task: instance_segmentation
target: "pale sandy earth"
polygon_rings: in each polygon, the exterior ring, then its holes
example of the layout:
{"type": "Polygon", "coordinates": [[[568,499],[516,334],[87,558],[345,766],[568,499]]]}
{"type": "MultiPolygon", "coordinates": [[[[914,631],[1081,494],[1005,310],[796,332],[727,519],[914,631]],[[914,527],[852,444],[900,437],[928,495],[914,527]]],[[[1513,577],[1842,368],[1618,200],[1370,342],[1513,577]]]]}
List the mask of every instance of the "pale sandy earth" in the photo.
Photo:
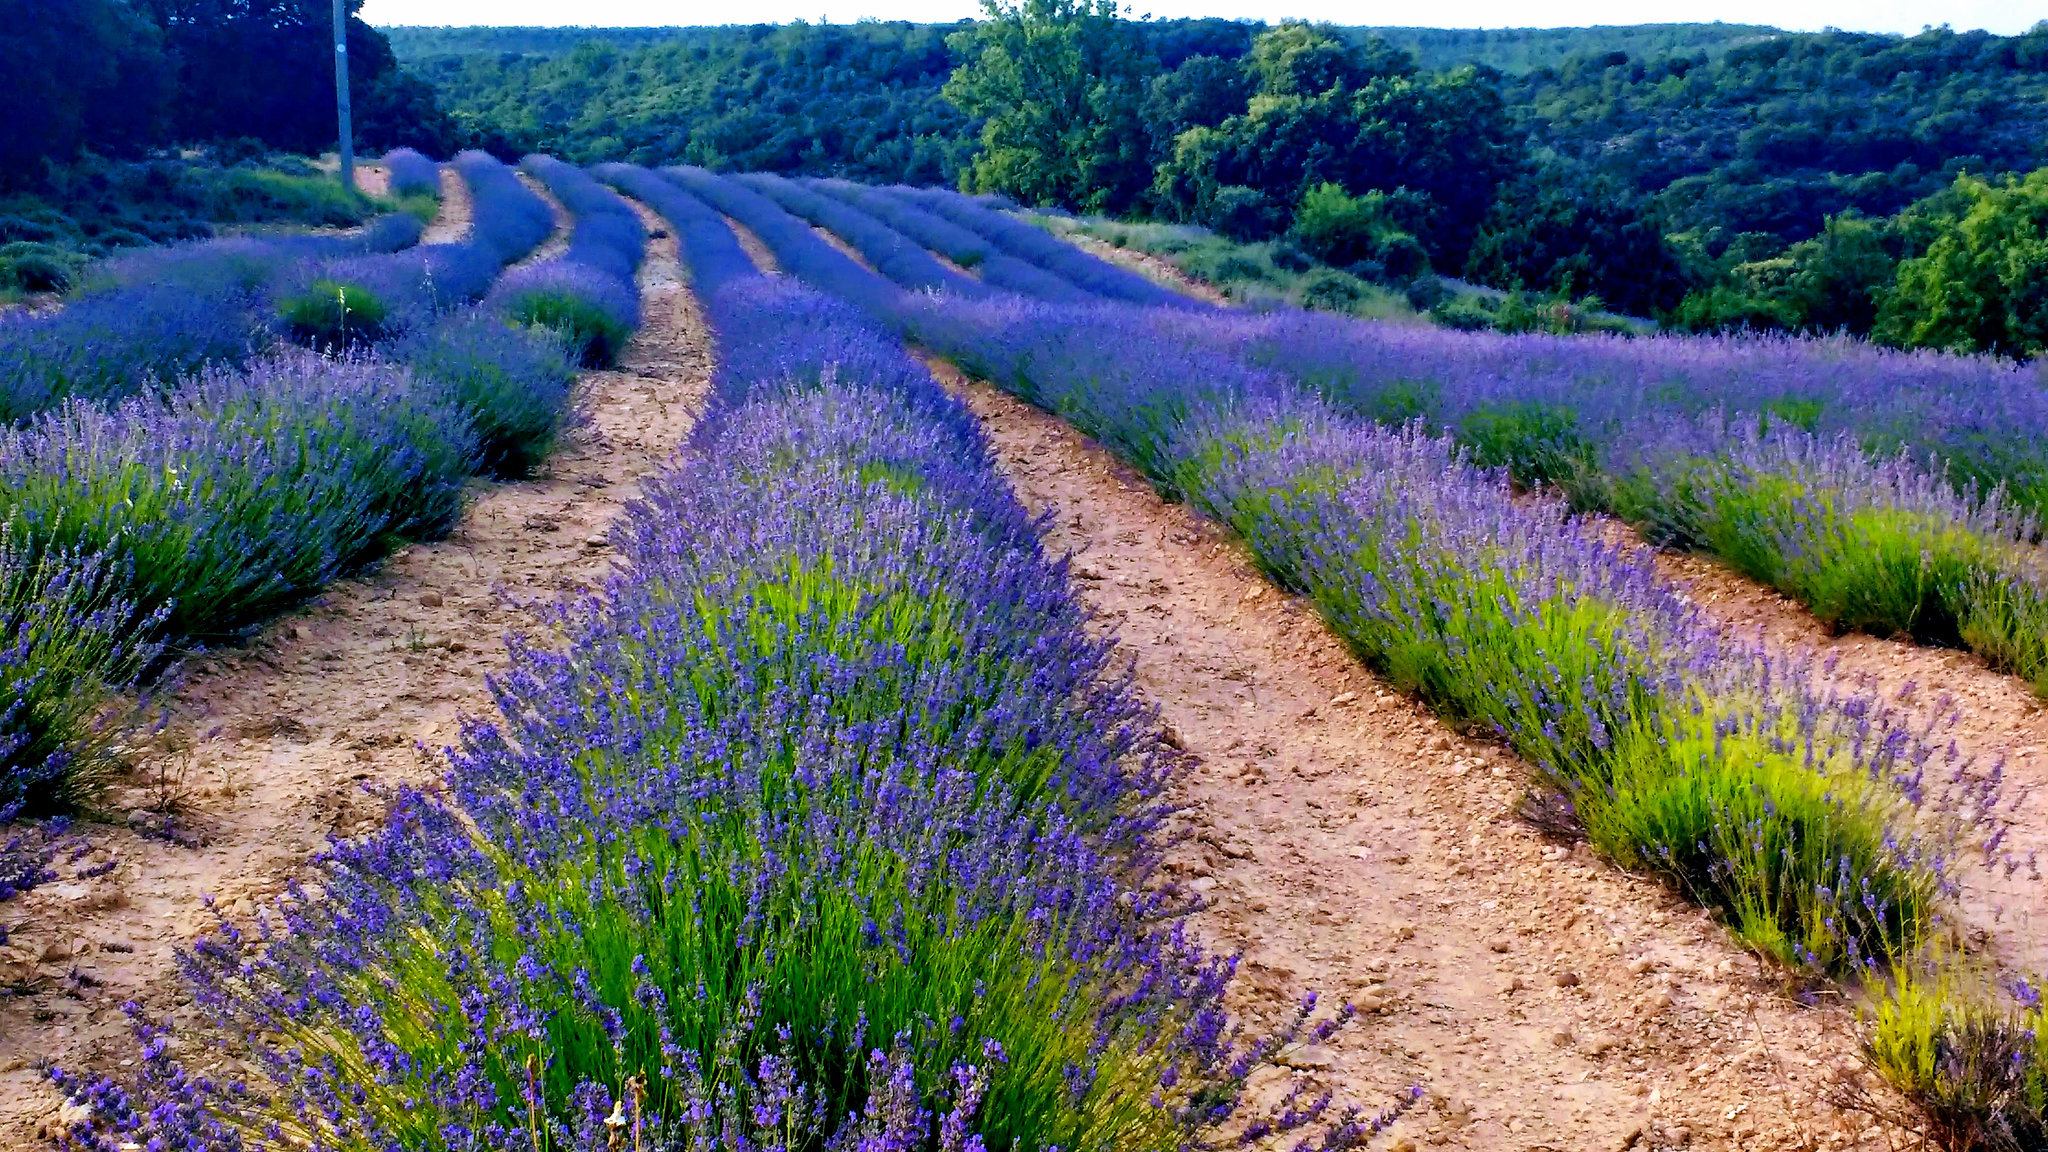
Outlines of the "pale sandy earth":
{"type": "Polygon", "coordinates": [[[465,239],[471,224],[472,203],[466,182],[452,166],[443,165],[439,173],[440,195],[440,208],[434,220],[430,222],[424,231],[420,243],[425,244],[452,243],[465,239]]]}
{"type": "Polygon", "coordinates": [[[1854,1061],[1848,1013],[1797,1004],[1776,974],[1734,945],[1705,915],[1660,888],[1544,840],[1511,812],[1527,770],[1491,743],[1463,739],[1361,667],[1305,602],[1276,592],[1225,534],[1182,507],[1163,504],[1141,478],[1053,417],[940,367],[980,417],[1026,506],[1056,511],[1053,548],[1073,551],[1083,597],[1123,639],[1143,689],[1201,765],[1181,786],[1195,840],[1177,859],[1180,876],[1214,903],[1195,923],[1215,947],[1245,951],[1236,1006],[1270,1020],[1310,989],[1358,1003],[1367,1013],[1326,1047],[1296,1060],[1346,1099],[1376,1107],[1409,1083],[1428,1086],[1429,1103],[1398,1125],[1392,1145],[1533,1149],[1881,1147],[1901,1137],[1819,1103],[1854,1061]]]}
{"type": "Polygon", "coordinates": [[[730,217],[723,217],[737,238],[742,248],[758,269],[770,275],[781,275],[781,269],[772,252],[754,232],[730,217]]]}
{"type": "Polygon", "coordinates": [[[358,162],[355,173],[358,189],[368,196],[383,196],[389,193],[389,170],[380,162],[358,162]]]}
{"type": "Polygon", "coordinates": [[[558,258],[567,250],[570,232],[573,228],[573,218],[541,182],[524,172],[515,169],[515,174],[521,183],[547,203],[554,216],[556,226],[554,232],[521,263],[526,264],[535,264],[558,258]]]}
{"type": "MultiPolygon", "coordinates": [[[[172,705],[177,719],[162,750],[151,752],[107,798],[112,817],[177,799],[178,824],[204,841],[198,848],[181,847],[101,823],[84,827],[94,851],[59,868],[66,877],[99,861],[115,862],[107,875],[40,888],[0,907],[0,920],[18,926],[0,964],[8,993],[0,1007],[0,1146],[24,1147],[58,1104],[33,1066],[42,1059],[110,1071],[133,1057],[119,1005],[130,998],[175,1016],[182,1000],[173,971],[173,951],[210,927],[206,893],[238,919],[284,887],[331,834],[349,835],[375,824],[383,803],[365,788],[437,780],[443,769],[436,750],[456,739],[458,715],[490,712],[483,676],[503,666],[502,636],[538,625],[528,606],[595,583],[610,566],[603,532],[644,476],[669,458],[694,424],[710,372],[708,336],[680,279],[673,239],[656,240],[641,275],[647,319],[617,371],[586,373],[579,386],[585,419],[538,477],[517,483],[477,484],[461,525],[444,541],[415,545],[269,625],[248,645],[190,659],[172,705]]],[[[467,199],[449,196],[453,215],[467,199]]]]}

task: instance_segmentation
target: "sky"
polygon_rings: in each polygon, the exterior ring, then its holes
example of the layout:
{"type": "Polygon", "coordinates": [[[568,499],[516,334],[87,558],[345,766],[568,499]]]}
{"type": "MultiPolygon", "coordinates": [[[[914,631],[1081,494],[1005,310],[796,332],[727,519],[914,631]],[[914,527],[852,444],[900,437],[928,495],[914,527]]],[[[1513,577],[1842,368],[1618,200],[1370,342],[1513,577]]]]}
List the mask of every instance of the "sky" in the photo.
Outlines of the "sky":
{"type": "MultiPolygon", "coordinates": [[[[1136,11],[1158,17],[1254,17],[1270,21],[1295,18],[1359,25],[1423,25],[1435,27],[1560,27],[1609,24],[1727,21],[1809,31],[1833,26],[1849,30],[1910,33],[1944,22],[1959,30],[1978,28],[2013,35],[2048,17],[2048,0],[1538,0],[1434,0],[1427,4],[1339,0],[1137,0],[1136,11]]],[[[797,18],[843,23],[865,17],[938,23],[975,15],[978,0],[758,0],[738,5],[707,0],[366,0],[360,16],[376,25],[515,25],[648,26],[786,22],[797,18]]]]}

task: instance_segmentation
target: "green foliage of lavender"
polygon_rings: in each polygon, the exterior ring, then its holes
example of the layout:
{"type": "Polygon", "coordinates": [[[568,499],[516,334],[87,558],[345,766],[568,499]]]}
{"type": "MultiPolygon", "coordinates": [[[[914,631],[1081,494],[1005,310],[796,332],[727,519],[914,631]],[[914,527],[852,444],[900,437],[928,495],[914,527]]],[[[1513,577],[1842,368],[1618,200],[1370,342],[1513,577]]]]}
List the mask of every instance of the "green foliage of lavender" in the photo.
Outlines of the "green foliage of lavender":
{"type": "MultiPolygon", "coordinates": [[[[20,814],[27,802],[42,810],[83,799],[116,761],[110,745],[122,732],[119,694],[158,654],[152,639],[166,612],[141,612],[128,594],[127,566],[114,550],[94,554],[22,547],[11,523],[0,525],[0,621],[9,640],[0,653],[0,764],[12,768],[0,782],[7,817],[20,814]]],[[[8,885],[0,899],[13,895],[21,885],[8,885]]]]}
{"type": "Polygon", "coordinates": [[[465,412],[476,435],[479,466],[488,474],[510,479],[529,475],[550,453],[572,408],[569,397],[577,366],[564,341],[553,331],[517,330],[498,317],[475,309],[461,312],[392,346],[389,354],[419,377],[445,387],[453,401],[465,412]]]}

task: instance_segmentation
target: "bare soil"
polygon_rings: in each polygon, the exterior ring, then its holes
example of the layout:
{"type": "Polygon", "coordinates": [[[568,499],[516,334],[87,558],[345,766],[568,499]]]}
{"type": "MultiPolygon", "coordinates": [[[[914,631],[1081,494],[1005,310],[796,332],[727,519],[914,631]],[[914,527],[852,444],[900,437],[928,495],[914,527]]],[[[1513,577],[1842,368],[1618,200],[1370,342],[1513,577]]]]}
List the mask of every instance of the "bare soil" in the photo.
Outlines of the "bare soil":
{"type": "Polygon", "coordinates": [[[389,190],[389,170],[380,162],[359,162],[356,166],[355,173],[358,187],[364,194],[375,197],[387,195],[389,190]]]}
{"type": "Polygon", "coordinates": [[[722,217],[734,233],[744,252],[759,270],[768,275],[782,275],[781,268],[772,251],[753,231],[731,217],[722,217]]]}
{"type": "Polygon", "coordinates": [[[443,166],[439,171],[440,205],[435,219],[429,223],[422,235],[421,244],[459,242],[467,236],[472,222],[472,202],[467,184],[453,166],[443,166]]]}
{"type": "Polygon", "coordinates": [[[1200,765],[1179,785],[1192,837],[1172,862],[1180,878],[1211,902],[1195,925],[1212,946],[1243,951],[1236,1006],[1256,1018],[1277,1021],[1308,990],[1357,1004],[1362,1016],[1329,1043],[1289,1057],[1302,1073],[1371,1108],[1411,1084],[1427,1087],[1427,1101],[1395,1126],[1389,1148],[1425,1145],[1509,1150],[1881,1148],[1906,1137],[1821,1102],[1856,1072],[1850,1014],[1838,1006],[1808,1007],[1704,914],[1657,885],[1545,840],[1512,813],[1527,768],[1491,744],[1462,738],[1361,666],[1304,601],[1277,592],[1224,533],[1183,507],[1164,504],[1141,478],[1052,416],[937,366],[983,421],[1003,468],[1029,508],[1055,511],[1052,546],[1072,550],[1083,596],[1132,656],[1138,682],[1200,765]]]}
{"type": "Polygon", "coordinates": [[[550,207],[556,225],[550,236],[520,263],[535,264],[560,257],[567,249],[570,235],[574,225],[573,217],[542,183],[521,170],[515,175],[525,187],[544,201],[550,207]]]}
{"type": "MultiPolygon", "coordinates": [[[[458,716],[491,711],[483,677],[503,667],[503,635],[540,626],[528,607],[600,581],[611,560],[602,532],[644,477],[673,454],[695,422],[711,367],[707,332],[684,289],[672,239],[655,241],[640,276],[647,320],[616,371],[587,373],[579,385],[583,419],[540,475],[524,482],[478,486],[458,528],[445,540],[410,547],[269,625],[248,645],[192,657],[169,704],[175,723],[106,799],[110,810],[152,824],[167,809],[180,836],[200,842],[185,848],[113,823],[86,824],[91,853],[59,864],[64,877],[110,861],[106,875],[51,884],[0,906],[0,919],[15,927],[0,964],[0,1147],[27,1146],[54,1114],[58,1103],[35,1068],[43,1060],[107,1070],[133,1058],[120,1005],[131,998],[173,1016],[184,1002],[174,974],[175,951],[214,924],[203,895],[239,920],[297,875],[329,838],[363,831],[380,818],[384,804],[372,789],[439,778],[438,750],[456,740],[458,716]]],[[[451,216],[466,207],[466,197],[444,199],[451,216]]]]}

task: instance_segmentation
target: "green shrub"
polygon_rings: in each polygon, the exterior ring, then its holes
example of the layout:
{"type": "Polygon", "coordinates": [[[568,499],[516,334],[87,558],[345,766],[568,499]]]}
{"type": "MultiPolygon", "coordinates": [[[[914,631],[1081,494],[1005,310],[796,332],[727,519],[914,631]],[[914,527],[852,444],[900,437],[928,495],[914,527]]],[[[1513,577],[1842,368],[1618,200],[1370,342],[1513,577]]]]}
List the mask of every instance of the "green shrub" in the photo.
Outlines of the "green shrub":
{"type": "Polygon", "coordinates": [[[1393,222],[1390,197],[1377,191],[1360,197],[1350,196],[1337,184],[1325,183],[1306,192],[1290,227],[1290,237],[1314,258],[1335,267],[1370,266],[1395,279],[1408,279],[1428,270],[1428,254],[1416,238],[1393,222]]]}
{"type": "Polygon", "coordinates": [[[120,705],[119,696],[156,656],[163,613],[139,613],[127,596],[133,566],[109,553],[89,557],[38,546],[16,521],[0,525],[0,641],[0,759],[0,805],[23,801],[38,810],[67,807],[89,799],[120,761],[114,744],[134,708],[120,705]]]}
{"type": "Polygon", "coordinates": [[[1973,573],[1961,593],[1962,608],[1956,625],[1961,642],[1996,668],[2026,678],[2040,697],[2048,698],[2048,590],[2048,580],[2038,571],[2027,572],[2024,564],[2015,559],[2012,572],[1984,571],[1973,573]]]}
{"type": "Polygon", "coordinates": [[[1325,311],[1356,314],[1367,295],[1366,285],[1354,276],[1329,268],[1320,268],[1301,277],[1296,298],[1303,307],[1325,311]]]}
{"type": "Polygon", "coordinates": [[[16,242],[0,245],[0,287],[23,292],[60,292],[68,290],[78,281],[88,261],[83,254],[46,243],[32,242],[16,242]]]}
{"type": "Polygon", "coordinates": [[[1943,950],[1897,969],[1869,1012],[1863,1043],[1863,1060],[1905,1099],[1932,1147],[1963,1152],[2011,1152],[2048,1147],[2048,1010],[2033,985],[2017,980],[2003,988],[1964,958],[1943,950]]]}
{"type": "Polygon", "coordinates": [[[560,334],[577,362],[586,369],[614,365],[632,334],[632,330],[606,310],[591,302],[567,293],[536,291],[519,294],[506,308],[507,317],[519,325],[548,329],[560,334]]]}
{"type": "Polygon", "coordinates": [[[1849,763],[1812,762],[1788,725],[1728,726],[1719,720],[1735,711],[1722,701],[1705,701],[1705,718],[1680,728],[1639,730],[1620,743],[1612,791],[1580,790],[1579,815],[1594,845],[1621,863],[1666,876],[1698,902],[1727,913],[1729,929],[1750,948],[1790,966],[1856,972],[1898,960],[1916,949],[1938,899],[1932,874],[1899,866],[1892,830],[1901,802],[1883,783],[1872,783],[1849,763]],[[1863,877],[1866,886],[1858,893],[1837,892],[1841,875],[1863,877]]]}
{"type": "Polygon", "coordinates": [[[369,345],[389,334],[387,326],[391,319],[389,307],[366,288],[323,278],[280,301],[277,312],[289,339],[306,347],[332,352],[369,345]]]}

